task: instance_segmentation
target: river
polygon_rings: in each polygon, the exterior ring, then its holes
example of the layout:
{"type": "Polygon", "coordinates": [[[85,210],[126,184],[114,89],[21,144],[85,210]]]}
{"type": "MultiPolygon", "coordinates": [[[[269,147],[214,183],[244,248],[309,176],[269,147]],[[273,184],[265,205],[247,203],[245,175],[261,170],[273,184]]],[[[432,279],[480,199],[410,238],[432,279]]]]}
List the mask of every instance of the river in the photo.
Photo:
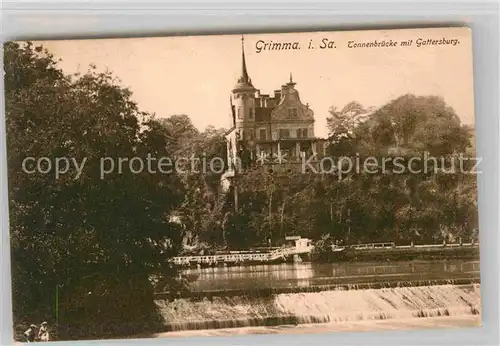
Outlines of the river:
{"type": "Polygon", "coordinates": [[[412,261],[383,263],[379,262],[314,263],[309,262],[297,263],[286,263],[274,265],[260,265],[195,269],[188,269],[183,272],[193,279],[190,285],[190,291],[195,292],[238,290],[246,290],[250,291],[256,288],[273,288],[308,287],[322,285],[328,285],[352,283],[364,283],[418,281],[423,281],[463,279],[479,279],[479,261],[449,260],[447,261],[412,261]]]}
{"type": "Polygon", "coordinates": [[[183,273],[191,277],[190,289],[192,296],[170,299],[159,298],[155,301],[165,321],[165,331],[171,332],[157,336],[219,335],[276,332],[286,332],[291,328],[300,333],[316,330],[353,330],[376,329],[398,326],[403,329],[436,326],[480,326],[481,300],[479,280],[479,262],[467,260],[449,260],[444,261],[369,262],[333,263],[305,263],[243,266],[219,268],[187,269],[183,273]],[[381,288],[377,283],[393,283],[381,288]],[[264,291],[271,288],[271,293],[264,291]]]}

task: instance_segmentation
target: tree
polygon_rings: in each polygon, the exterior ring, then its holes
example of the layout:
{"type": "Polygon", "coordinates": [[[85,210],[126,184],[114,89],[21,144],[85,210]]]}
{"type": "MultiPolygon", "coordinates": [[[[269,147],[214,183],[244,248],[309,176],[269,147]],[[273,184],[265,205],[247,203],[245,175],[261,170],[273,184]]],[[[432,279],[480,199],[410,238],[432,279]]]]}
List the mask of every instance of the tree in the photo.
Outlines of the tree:
{"type": "Polygon", "coordinates": [[[100,73],[93,68],[83,75],[67,76],[58,68],[53,56],[41,47],[10,42],[5,45],[6,108],[12,268],[14,320],[20,322],[27,318],[46,319],[58,317],[60,338],[79,338],[138,332],[157,323],[151,280],[163,281],[175,278],[175,271],[168,265],[169,259],[179,251],[181,231],[169,221],[170,212],[179,204],[183,188],[176,174],[151,174],[145,169],[139,171],[131,165],[124,165],[122,172],[114,171],[104,177],[102,173],[102,159],[145,158],[148,153],[157,158],[170,156],[169,142],[161,128],[152,116],[139,110],[131,98],[131,92],[120,85],[110,72],[100,73]],[[69,158],[86,164],[77,178],[74,167],[56,180],[53,170],[46,174],[23,170],[23,160],[28,157],[46,158],[45,165],[59,158],[69,158]],[[54,311],[56,298],[60,302],[58,311],[54,311]]]}
{"type": "Polygon", "coordinates": [[[222,242],[222,223],[226,199],[220,192],[220,180],[227,157],[226,144],[224,136],[225,129],[219,129],[209,126],[201,133],[193,124],[188,115],[173,115],[160,121],[161,125],[166,136],[169,140],[173,149],[173,155],[175,160],[181,159],[187,163],[180,176],[186,192],[181,205],[176,210],[184,229],[184,245],[189,251],[204,250],[207,244],[213,244],[222,242]]]}
{"type": "MultiPolygon", "coordinates": [[[[375,112],[373,120],[376,124],[386,121],[386,127],[392,127],[394,141],[390,141],[392,145],[400,147],[412,153],[421,153],[426,150],[432,155],[439,156],[448,155],[454,152],[464,152],[470,144],[470,137],[466,126],[460,124],[460,120],[453,109],[447,105],[442,98],[434,96],[417,96],[406,94],[392,101],[375,112]]],[[[375,136],[379,129],[374,127],[375,136]]]]}
{"type": "Polygon", "coordinates": [[[447,105],[441,97],[404,95],[362,117],[362,121],[353,121],[364,109],[356,102],[352,102],[339,111],[335,108],[331,109],[329,154],[334,157],[347,156],[359,158],[361,163],[367,158],[376,159],[376,174],[360,174],[351,172],[340,182],[332,184],[327,195],[335,195],[343,201],[338,207],[340,215],[345,216],[344,209],[350,211],[350,231],[357,240],[382,240],[431,242],[442,241],[444,232],[453,239],[458,235],[468,237],[477,226],[475,214],[476,187],[475,176],[461,173],[445,174],[439,170],[456,164],[453,158],[460,153],[465,153],[470,144],[470,130],[462,124],[452,108],[447,105]],[[412,157],[423,157],[424,151],[438,160],[427,162],[429,170],[425,171],[422,160],[411,167],[415,170],[422,169],[422,173],[411,173],[408,168],[412,157]],[[401,174],[393,174],[394,161],[389,160],[383,172],[381,163],[386,159],[398,158],[405,169],[401,174]],[[339,195],[339,184],[346,184],[343,193],[339,195]]]}

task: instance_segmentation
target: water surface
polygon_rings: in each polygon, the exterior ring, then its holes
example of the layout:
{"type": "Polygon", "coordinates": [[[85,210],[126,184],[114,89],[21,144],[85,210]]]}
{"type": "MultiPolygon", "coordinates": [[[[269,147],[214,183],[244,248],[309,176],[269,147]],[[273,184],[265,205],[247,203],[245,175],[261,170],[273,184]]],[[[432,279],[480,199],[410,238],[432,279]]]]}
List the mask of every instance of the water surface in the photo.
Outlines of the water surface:
{"type": "Polygon", "coordinates": [[[260,265],[195,269],[184,270],[192,279],[190,290],[194,292],[207,291],[242,290],[249,290],[260,288],[307,287],[311,286],[353,283],[367,283],[426,280],[440,280],[469,278],[474,279],[479,278],[479,261],[459,260],[448,260],[446,261],[414,261],[392,262],[385,263],[377,262],[316,263],[306,262],[292,264],[288,263],[273,265],[260,265]]]}

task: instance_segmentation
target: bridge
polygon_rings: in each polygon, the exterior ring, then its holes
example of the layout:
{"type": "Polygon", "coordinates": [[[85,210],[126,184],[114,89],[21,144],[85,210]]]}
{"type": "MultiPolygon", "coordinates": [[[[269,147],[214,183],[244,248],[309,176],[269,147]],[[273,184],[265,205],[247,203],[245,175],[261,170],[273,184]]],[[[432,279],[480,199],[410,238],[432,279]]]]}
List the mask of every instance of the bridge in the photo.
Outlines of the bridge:
{"type": "Polygon", "coordinates": [[[240,252],[224,254],[193,256],[181,256],[172,258],[172,262],[176,265],[183,266],[203,264],[214,265],[221,263],[228,264],[238,264],[246,262],[260,262],[264,263],[271,262],[281,259],[285,259],[290,256],[310,253],[312,249],[312,245],[311,247],[302,248],[298,247],[287,247],[275,249],[269,252],[261,253],[248,253],[240,252]]]}
{"type": "MultiPolygon", "coordinates": [[[[205,255],[181,256],[172,258],[171,262],[176,265],[180,266],[201,265],[215,265],[220,264],[233,265],[251,262],[256,263],[267,263],[279,260],[285,260],[291,256],[307,254],[311,253],[313,247],[310,243],[310,239],[298,238],[294,247],[286,247],[270,249],[268,252],[245,252],[237,251],[225,254],[205,255]]],[[[379,243],[355,244],[347,246],[331,245],[332,252],[341,252],[349,248],[361,252],[365,250],[402,249],[408,249],[412,248],[421,249],[463,247],[474,247],[479,245],[476,243],[449,243],[421,245],[397,245],[393,242],[379,243]]]]}

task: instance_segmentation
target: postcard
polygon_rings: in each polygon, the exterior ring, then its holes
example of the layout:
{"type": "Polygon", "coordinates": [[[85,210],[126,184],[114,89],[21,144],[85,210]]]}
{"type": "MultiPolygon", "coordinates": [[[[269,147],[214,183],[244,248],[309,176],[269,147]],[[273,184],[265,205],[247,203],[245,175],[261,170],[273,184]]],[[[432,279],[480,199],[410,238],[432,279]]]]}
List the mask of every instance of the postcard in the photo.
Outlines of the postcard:
{"type": "Polygon", "coordinates": [[[482,162],[475,152],[472,40],[469,27],[258,34],[6,42],[4,48],[9,210],[14,336],[20,342],[125,338],[157,338],[274,333],[303,333],[481,326],[477,184],[482,162]]]}

